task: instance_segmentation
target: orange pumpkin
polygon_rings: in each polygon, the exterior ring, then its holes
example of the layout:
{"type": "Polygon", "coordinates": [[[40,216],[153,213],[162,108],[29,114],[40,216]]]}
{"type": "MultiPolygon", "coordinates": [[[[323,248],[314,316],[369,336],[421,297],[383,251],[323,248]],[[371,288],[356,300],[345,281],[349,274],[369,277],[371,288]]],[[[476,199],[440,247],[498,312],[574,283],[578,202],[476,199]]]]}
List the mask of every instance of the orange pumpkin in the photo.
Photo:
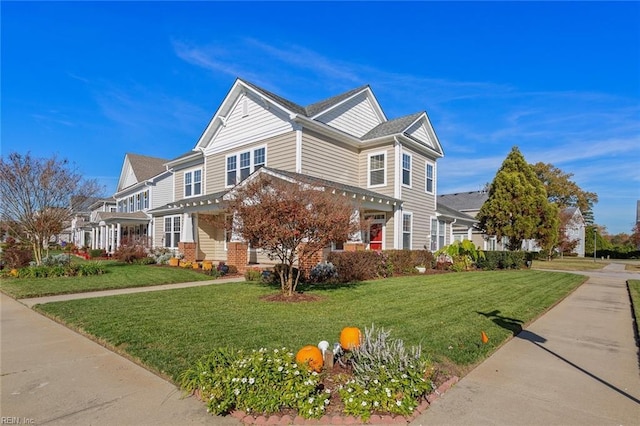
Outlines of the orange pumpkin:
{"type": "Polygon", "coordinates": [[[322,353],[318,347],[311,345],[307,345],[302,348],[297,352],[296,357],[296,362],[300,364],[308,365],[309,368],[319,373],[322,369],[324,361],[322,353]]]}
{"type": "Polygon", "coordinates": [[[350,350],[359,347],[362,339],[361,332],[359,328],[355,327],[346,327],[341,331],[340,338],[340,344],[343,350],[350,350]]]}

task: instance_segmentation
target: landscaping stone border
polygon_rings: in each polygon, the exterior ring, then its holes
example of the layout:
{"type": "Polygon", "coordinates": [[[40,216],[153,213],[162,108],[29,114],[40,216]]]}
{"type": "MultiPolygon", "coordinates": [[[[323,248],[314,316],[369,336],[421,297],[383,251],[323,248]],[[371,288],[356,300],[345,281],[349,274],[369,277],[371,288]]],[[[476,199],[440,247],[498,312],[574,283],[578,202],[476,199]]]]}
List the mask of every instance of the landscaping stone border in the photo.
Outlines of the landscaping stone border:
{"type": "Polygon", "coordinates": [[[427,409],[430,405],[460,380],[457,376],[454,376],[442,384],[434,391],[425,397],[414,411],[411,416],[372,415],[368,421],[364,422],[359,418],[352,416],[326,415],[318,419],[307,419],[301,416],[280,415],[260,416],[256,417],[249,415],[242,411],[233,411],[230,415],[239,420],[246,425],[263,425],[267,426],[294,425],[354,425],[369,424],[388,425],[393,424],[402,425],[406,425],[414,420],[427,409]]]}

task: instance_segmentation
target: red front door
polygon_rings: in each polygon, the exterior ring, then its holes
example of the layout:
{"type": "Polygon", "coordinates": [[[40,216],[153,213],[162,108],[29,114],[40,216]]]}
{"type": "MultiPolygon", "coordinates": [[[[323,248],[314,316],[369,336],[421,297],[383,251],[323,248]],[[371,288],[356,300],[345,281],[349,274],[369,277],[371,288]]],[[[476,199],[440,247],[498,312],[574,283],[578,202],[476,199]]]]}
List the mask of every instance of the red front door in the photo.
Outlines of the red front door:
{"type": "Polygon", "coordinates": [[[381,251],[382,249],[382,224],[375,223],[370,226],[370,243],[369,248],[370,250],[381,251]]]}

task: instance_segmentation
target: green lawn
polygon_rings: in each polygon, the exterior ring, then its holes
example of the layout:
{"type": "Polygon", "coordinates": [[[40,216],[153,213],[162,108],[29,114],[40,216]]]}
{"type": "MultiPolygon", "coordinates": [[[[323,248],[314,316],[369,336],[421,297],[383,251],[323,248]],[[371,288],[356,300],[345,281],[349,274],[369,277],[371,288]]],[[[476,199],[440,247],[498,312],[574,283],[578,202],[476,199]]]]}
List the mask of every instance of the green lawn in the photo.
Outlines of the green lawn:
{"type": "Polygon", "coordinates": [[[209,280],[213,278],[202,273],[191,269],[150,265],[132,265],[111,261],[104,261],[108,272],[102,275],[83,277],[67,277],[30,279],[4,278],[0,280],[0,290],[5,293],[15,298],[23,298],[72,293],[113,289],[148,286],[175,283],[209,280]]]}
{"type": "MultiPolygon", "coordinates": [[[[640,280],[630,280],[627,282],[634,310],[636,322],[636,328],[640,327],[640,280]]],[[[639,332],[640,330],[635,330],[639,332]]]]}
{"type": "Polygon", "coordinates": [[[573,274],[527,270],[460,273],[409,276],[368,282],[332,289],[308,289],[307,294],[320,296],[323,300],[312,302],[288,303],[262,301],[260,297],[276,292],[272,287],[246,282],[44,304],[35,308],[68,323],[72,327],[94,336],[100,341],[139,360],[150,368],[173,379],[192,363],[215,348],[229,346],[249,349],[287,347],[293,350],[307,344],[317,344],[320,340],[337,341],[341,329],[346,326],[368,327],[372,325],[392,330],[392,336],[404,340],[407,345],[421,344],[424,351],[438,361],[450,361],[460,366],[469,366],[484,359],[507,339],[585,281],[586,277],[573,274]],[[483,346],[480,339],[481,331],[485,331],[491,340],[483,346]]]}

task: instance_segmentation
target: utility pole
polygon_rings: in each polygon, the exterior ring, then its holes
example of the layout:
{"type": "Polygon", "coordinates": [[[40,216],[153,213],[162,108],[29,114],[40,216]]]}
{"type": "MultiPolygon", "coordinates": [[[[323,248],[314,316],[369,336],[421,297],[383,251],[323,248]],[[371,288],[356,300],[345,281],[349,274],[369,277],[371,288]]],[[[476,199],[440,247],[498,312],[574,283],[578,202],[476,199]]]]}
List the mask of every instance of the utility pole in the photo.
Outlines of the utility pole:
{"type": "Polygon", "coordinates": [[[596,255],[597,249],[596,251],[597,235],[597,229],[594,225],[594,255],[593,253],[594,258],[594,262],[596,262],[596,255]]]}

